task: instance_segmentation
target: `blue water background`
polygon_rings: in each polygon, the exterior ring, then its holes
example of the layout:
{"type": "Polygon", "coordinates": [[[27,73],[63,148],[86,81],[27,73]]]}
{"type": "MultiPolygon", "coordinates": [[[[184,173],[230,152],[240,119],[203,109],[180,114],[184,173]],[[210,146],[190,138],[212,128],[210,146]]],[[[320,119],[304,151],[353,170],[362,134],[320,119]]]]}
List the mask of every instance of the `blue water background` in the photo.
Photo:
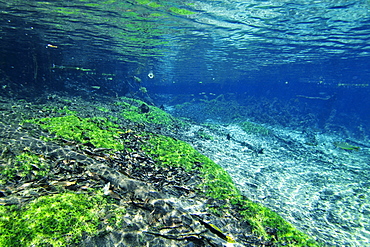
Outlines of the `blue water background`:
{"type": "Polygon", "coordinates": [[[130,83],[131,90],[137,90],[133,77],[141,78],[140,87],[146,87],[150,95],[161,94],[187,94],[200,99],[206,94],[211,98],[223,94],[233,94],[241,103],[246,96],[281,100],[282,102],[297,99],[297,107],[308,105],[323,119],[336,111],[336,121],[350,129],[359,125],[369,126],[370,120],[369,86],[370,80],[370,1],[313,1],[309,0],[291,1],[141,1],[92,1],[59,2],[51,1],[36,2],[32,1],[0,1],[3,12],[1,18],[1,39],[2,69],[12,78],[12,82],[24,86],[33,86],[40,90],[65,90],[65,83],[76,79],[82,86],[98,85],[124,96],[130,83]],[[70,68],[89,68],[93,73],[85,72],[85,76],[77,75],[82,71],[70,68]],[[333,96],[331,103],[321,99],[333,96]],[[356,118],[356,124],[348,120],[356,118]],[[178,8],[189,12],[178,12],[178,8]],[[149,78],[151,72],[155,77],[149,78]]]}

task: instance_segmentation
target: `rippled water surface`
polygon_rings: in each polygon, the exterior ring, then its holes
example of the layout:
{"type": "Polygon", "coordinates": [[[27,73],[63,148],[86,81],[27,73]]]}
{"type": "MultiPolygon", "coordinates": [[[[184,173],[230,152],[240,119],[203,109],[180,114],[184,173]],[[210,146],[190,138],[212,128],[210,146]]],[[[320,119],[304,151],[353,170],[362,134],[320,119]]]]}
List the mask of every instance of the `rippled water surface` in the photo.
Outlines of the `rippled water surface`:
{"type": "Polygon", "coordinates": [[[34,35],[41,37],[40,43],[34,46],[44,46],[50,43],[58,47],[65,57],[63,65],[102,61],[116,61],[129,62],[139,70],[155,69],[157,74],[169,80],[192,79],[207,81],[240,80],[266,67],[291,64],[323,64],[330,59],[337,59],[341,62],[353,59],[369,58],[370,44],[370,1],[316,1],[312,0],[288,1],[153,1],[146,0],[127,1],[0,1],[2,11],[1,32],[7,35],[18,35],[19,48],[34,35]]]}

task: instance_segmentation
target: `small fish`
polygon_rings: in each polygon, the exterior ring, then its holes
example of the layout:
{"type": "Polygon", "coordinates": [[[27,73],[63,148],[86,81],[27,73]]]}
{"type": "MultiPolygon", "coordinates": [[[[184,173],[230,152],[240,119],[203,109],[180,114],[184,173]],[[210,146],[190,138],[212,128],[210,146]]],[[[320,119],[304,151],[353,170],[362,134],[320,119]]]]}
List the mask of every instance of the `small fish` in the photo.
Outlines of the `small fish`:
{"type": "Polygon", "coordinates": [[[360,147],[351,145],[345,142],[335,142],[333,143],[336,147],[346,150],[356,150],[356,151],[360,149],[360,147]]]}

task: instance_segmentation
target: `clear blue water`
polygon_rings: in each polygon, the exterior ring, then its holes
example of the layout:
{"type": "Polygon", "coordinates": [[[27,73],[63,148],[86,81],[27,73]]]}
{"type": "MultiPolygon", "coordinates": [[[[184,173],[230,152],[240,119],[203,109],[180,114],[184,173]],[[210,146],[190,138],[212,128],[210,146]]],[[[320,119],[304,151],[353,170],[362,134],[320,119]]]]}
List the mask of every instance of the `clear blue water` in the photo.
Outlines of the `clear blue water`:
{"type": "MultiPolygon", "coordinates": [[[[370,68],[370,1],[307,1],[185,1],[66,1],[62,2],[48,1],[0,1],[2,11],[1,22],[1,39],[2,69],[27,84],[48,84],[49,88],[61,89],[61,84],[52,82],[57,76],[65,76],[60,69],[49,71],[53,66],[78,67],[92,69],[96,81],[123,94],[126,84],[135,76],[139,77],[150,93],[197,94],[204,92],[218,95],[228,93],[243,95],[245,93],[259,97],[290,99],[300,95],[311,97],[336,95],[336,100],[329,106],[343,114],[353,114],[360,118],[368,125],[370,118],[369,88],[370,68]],[[108,80],[106,74],[113,75],[114,80],[108,80]],[[151,72],[155,75],[152,79],[147,76],[151,72]]],[[[322,106],[320,100],[307,100],[307,104],[322,106]]]]}
{"type": "MultiPolygon", "coordinates": [[[[370,2],[366,0],[283,0],[275,1],[249,0],[188,1],[110,0],[28,1],[24,0],[10,1],[0,0],[0,81],[2,92],[11,89],[19,92],[18,96],[31,97],[39,92],[69,91],[69,84],[79,84],[81,88],[102,87],[101,93],[121,96],[144,86],[157,104],[170,104],[170,98],[178,97],[172,104],[195,100],[213,99],[221,95],[237,101],[244,106],[248,106],[250,97],[256,102],[278,102],[279,108],[288,107],[279,113],[278,107],[273,109],[277,119],[288,112],[302,119],[312,114],[318,119],[313,126],[301,126],[301,128],[313,128],[317,131],[337,131],[329,126],[341,126],[341,131],[336,132],[342,139],[354,138],[362,143],[369,144],[370,105],[370,2]]],[[[280,123],[285,127],[300,126],[297,119],[280,123]]],[[[268,125],[273,123],[264,121],[252,112],[248,117],[268,125]]],[[[253,106],[262,113],[264,105],[253,106]]]]}

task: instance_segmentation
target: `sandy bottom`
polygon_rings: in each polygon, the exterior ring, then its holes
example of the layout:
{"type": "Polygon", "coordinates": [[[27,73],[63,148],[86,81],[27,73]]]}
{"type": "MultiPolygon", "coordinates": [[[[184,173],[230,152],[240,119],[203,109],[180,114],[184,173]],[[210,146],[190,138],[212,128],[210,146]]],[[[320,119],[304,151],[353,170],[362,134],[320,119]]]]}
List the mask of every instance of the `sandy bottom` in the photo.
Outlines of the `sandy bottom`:
{"type": "Polygon", "coordinates": [[[227,170],[244,195],[255,201],[263,204],[276,211],[299,229],[330,246],[370,246],[370,173],[369,148],[365,146],[358,151],[347,151],[334,146],[332,142],[343,141],[340,137],[317,133],[308,134],[288,129],[271,129],[274,134],[264,136],[246,133],[238,125],[220,125],[211,127],[198,125],[193,125],[190,130],[184,133],[184,138],[191,142],[196,149],[213,160],[227,170]],[[199,131],[213,137],[211,138],[195,138],[199,131]],[[316,145],[307,145],[307,138],[316,140],[316,145]]]}

